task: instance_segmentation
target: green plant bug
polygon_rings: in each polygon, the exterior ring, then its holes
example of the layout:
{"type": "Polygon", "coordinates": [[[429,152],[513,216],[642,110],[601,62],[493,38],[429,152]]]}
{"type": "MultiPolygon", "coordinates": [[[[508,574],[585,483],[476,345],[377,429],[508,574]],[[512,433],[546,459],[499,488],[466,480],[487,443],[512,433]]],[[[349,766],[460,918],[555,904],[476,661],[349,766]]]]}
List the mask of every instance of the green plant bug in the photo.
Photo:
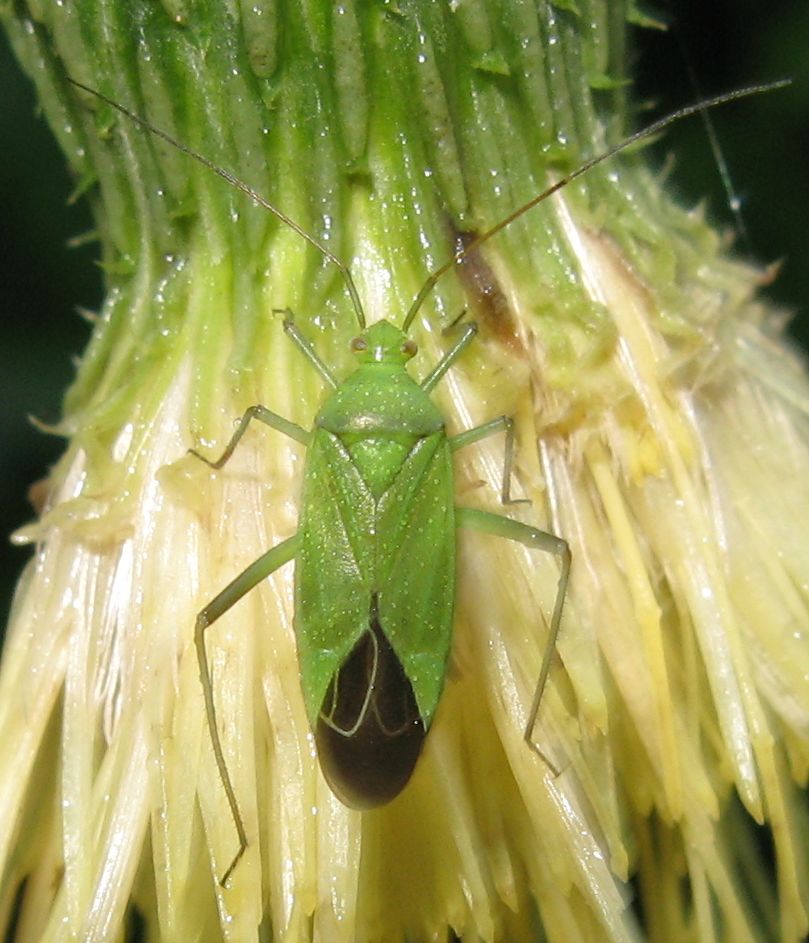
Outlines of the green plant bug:
{"type": "Polygon", "coordinates": [[[338,798],[352,808],[369,809],[391,801],[406,787],[418,760],[442,693],[452,638],[456,572],[456,534],[458,527],[496,535],[559,557],[560,571],[544,654],[523,736],[537,753],[532,737],[559,630],[572,563],[566,540],[503,515],[454,505],[452,453],[500,432],[506,435],[501,501],[509,505],[514,436],[513,421],[504,415],[450,437],[431,392],[476,336],[476,325],[465,324],[457,341],[421,382],[406,369],[417,348],[407,331],[438,279],[506,226],[563,187],[619,151],[686,116],[788,83],[780,82],[738,90],[677,110],[581,165],[462,248],[428,276],[399,327],[384,319],[368,325],[350,270],[319,241],[235,176],[97,91],[73,82],[214,172],[284,222],[340,269],[350,296],[360,332],[350,343],[358,365],[345,379],[337,379],[286,310],[283,329],[330,389],[309,431],[258,404],[245,411],[223,453],[215,461],[191,451],[214,470],[225,466],[249,425],[256,419],[307,447],[297,533],[268,550],[218,594],[197,615],[194,635],[207,718],[215,759],[238,836],[239,849],[220,882],[224,885],[247,847],[248,840],[218,731],[204,631],[243,597],[282,565],[295,560],[294,619],[302,693],[324,776],[338,798]]]}

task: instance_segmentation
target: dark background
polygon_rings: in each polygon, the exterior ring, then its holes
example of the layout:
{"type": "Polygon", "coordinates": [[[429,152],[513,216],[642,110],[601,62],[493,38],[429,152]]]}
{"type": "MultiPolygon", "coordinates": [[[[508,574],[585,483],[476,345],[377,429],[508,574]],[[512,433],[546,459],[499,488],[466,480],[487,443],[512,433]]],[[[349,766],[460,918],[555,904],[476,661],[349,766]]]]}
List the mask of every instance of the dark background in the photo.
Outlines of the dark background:
{"type": "MultiPolygon", "coordinates": [[[[73,359],[82,352],[90,329],[76,313],[77,305],[96,310],[101,300],[101,277],[95,262],[96,246],[68,249],[68,241],[92,227],[84,204],[66,205],[72,187],[62,157],[37,111],[31,85],[16,67],[4,37],[0,37],[0,240],[0,584],[0,628],[5,619],[14,582],[30,551],[9,546],[6,535],[33,517],[26,491],[62,453],[63,440],[36,430],[27,419],[28,414],[50,423],[59,419],[61,398],[74,373],[73,359]]],[[[744,0],[683,0],[670,8],[656,4],[673,26],[666,32],[636,31],[636,69],[638,98],[653,105],[657,116],[699,97],[689,79],[681,45],[685,45],[703,96],[785,76],[794,78],[794,86],[715,112],[713,118],[738,193],[744,200],[743,217],[750,237],[750,251],[738,240],[739,250],[765,261],[783,260],[782,273],[766,293],[796,314],[791,330],[809,347],[809,286],[804,233],[809,211],[809,176],[804,161],[809,153],[809,6],[806,0],[774,0],[766,4],[744,0]]],[[[730,230],[734,224],[703,126],[698,118],[675,125],[657,147],[662,161],[667,153],[677,155],[673,185],[689,203],[706,194],[711,218],[730,230]]]]}

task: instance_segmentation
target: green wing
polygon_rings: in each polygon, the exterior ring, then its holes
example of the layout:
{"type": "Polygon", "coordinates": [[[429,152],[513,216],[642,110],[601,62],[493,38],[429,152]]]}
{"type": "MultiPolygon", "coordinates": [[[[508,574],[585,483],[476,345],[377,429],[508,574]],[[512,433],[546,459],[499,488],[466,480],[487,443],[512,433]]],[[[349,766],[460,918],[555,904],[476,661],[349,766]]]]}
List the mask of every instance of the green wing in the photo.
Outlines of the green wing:
{"type": "Polygon", "coordinates": [[[323,429],[316,429],[308,454],[300,506],[299,534],[300,540],[295,573],[295,627],[303,693],[310,722],[314,727],[330,680],[368,626],[373,579],[375,502],[346,449],[337,437],[323,429]]]}
{"type": "Polygon", "coordinates": [[[379,621],[411,683],[425,726],[429,726],[442,690],[452,635],[455,587],[455,539],[453,476],[450,452],[444,432],[439,432],[420,440],[403,463],[400,473],[380,501],[377,510],[377,555],[375,581],[378,597],[379,621]]]}
{"type": "Polygon", "coordinates": [[[440,696],[451,641],[455,576],[455,536],[451,456],[443,431],[418,440],[378,503],[339,437],[321,428],[316,430],[308,455],[302,497],[295,579],[295,624],[303,693],[310,722],[314,727],[330,682],[362,635],[369,629],[372,599],[376,593],[379,622],[411,684],[426,728],[429,724],[440,696]]]}

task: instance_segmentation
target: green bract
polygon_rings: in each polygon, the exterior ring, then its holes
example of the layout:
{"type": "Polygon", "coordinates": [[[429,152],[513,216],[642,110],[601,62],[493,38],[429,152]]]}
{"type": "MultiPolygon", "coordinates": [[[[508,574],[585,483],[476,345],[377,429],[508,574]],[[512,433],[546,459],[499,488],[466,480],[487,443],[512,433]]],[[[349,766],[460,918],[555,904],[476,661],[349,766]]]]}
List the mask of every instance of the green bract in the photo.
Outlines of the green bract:
{"type": "Polygon", "coordinates": [[[279,219],[338,268],[344,278],[362,334],[350,343],[360,366],[341,384],[295,324],[288,309],[284,329],[333,391],[317,415],[311,433],[259,404],[248,408],[222,455],[215,462],[193,453],[217,470],[225,465],[252,419],[257,419],[308,447],[298,533],[262,555],[210,602],[197,616],[195,638],[208,724],[218,768],[239,838],[239,850],[222,878],[223,885],[247,847],[248,839],[218,733],[211,675],[204,643],[204,631],[260,582],[295,557],[295,626],[303,696],[325,777],[341,800],[354,809],[372,808],[395,799],[410,779],[441,695],[450,649],[455,597],[455,525],[498,535],[559,556],[562,564],[551,623],[524,734],[529,745],[558,632],[571,563],[570,550],[565,540],[510,519],[478,510],[454,507],[451,452],[496,433],[507,432],[502,498],[508,504],[514,425],[506,415],[448,438],[443,416],[428,395],[476,334],[476,327],[469,324],[457,343],[419,385],[404,367],[418,350],[406,332],[439,278],[479,246],[560,189],[623,149],[688,115],[784,84],[746,88],[680,109],[586,161],[478,236],[428,276],[407,312],[401,330],[384,319],[368,328],[351,272],[324,244],[242,180],[101,93],[70,80],[223,178],[279,219]]]}

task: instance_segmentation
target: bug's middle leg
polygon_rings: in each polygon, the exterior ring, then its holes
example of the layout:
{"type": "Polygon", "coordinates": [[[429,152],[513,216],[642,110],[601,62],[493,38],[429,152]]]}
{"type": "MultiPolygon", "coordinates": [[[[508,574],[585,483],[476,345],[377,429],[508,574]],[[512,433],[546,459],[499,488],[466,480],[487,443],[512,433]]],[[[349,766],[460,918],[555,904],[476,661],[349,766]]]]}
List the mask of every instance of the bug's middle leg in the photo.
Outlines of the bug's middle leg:
{"type": "Polygon", "coordinates": [[[215,759],[239,840],[239,849],[220,881],[223,887],[247,847],[246,832],[225,758],[217,726],[211,674],[205,646],[204,633],[210,626],[264,579],[293,558],[298,548],[299,538],[297,533],[272,548],[249,566],[199,612],[196,619],[194,638],[203,692],[207,721],[215,759]]]}
{"type": "Polygon", "coordinates": [[[498,433],[505,430],[505,439],[504,460],[501,493],[502,504],[509,505],[531,502],[527,499],[512,499],[511,494],[511,486],[515,437],[514,422],[512,418],[507,416],[501,416],[486,423],[460,433],[449,438],[450,449],[454,451],[498,433]]]}
{"type": "Polygon", "coordinates": [[[222,468],[230,458],[252,420],[258,420],[304,445],[308,445],[312,434],[295,423],[273,412],[260,404],[256,404],[248,408],[240,419],[234,432],[225,449],[218,459],[210,460],[194,449],[189,449],[189,453],[204,462],[212,468],[217,470],[222,468]]]}

